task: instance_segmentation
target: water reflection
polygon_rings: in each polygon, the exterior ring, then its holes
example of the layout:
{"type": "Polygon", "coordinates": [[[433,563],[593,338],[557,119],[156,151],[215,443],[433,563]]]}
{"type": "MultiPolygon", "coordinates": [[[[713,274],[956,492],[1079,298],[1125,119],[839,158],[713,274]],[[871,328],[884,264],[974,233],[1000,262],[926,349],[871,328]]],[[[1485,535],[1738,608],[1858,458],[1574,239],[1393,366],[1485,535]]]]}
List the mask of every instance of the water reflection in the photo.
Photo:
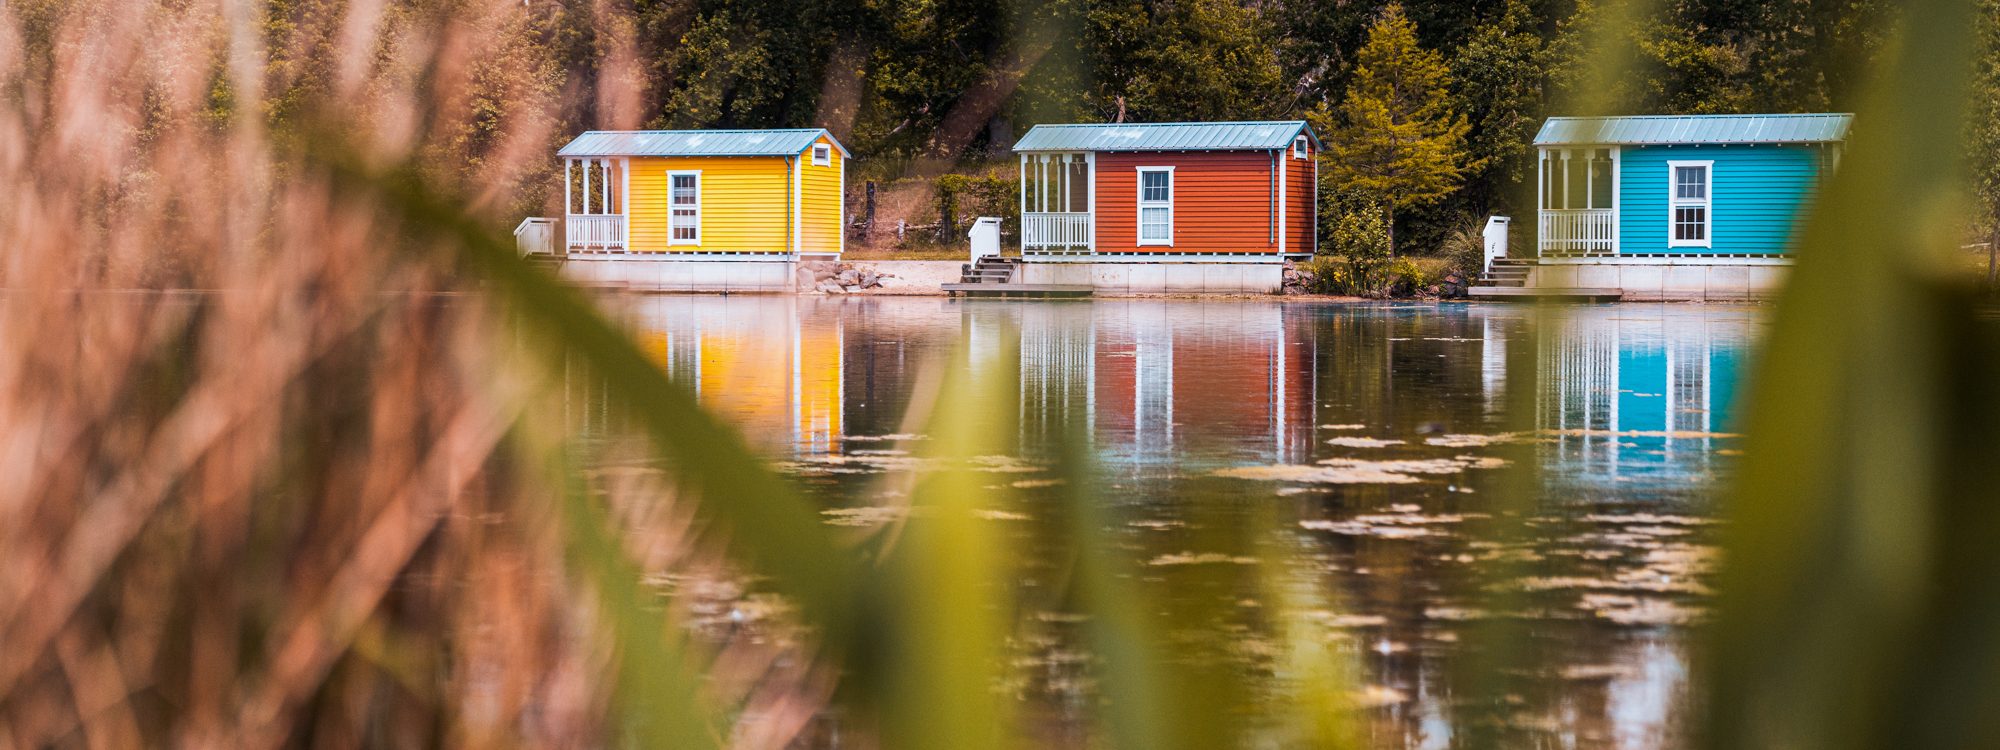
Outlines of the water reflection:
{"type": "MultiPolygon", "coordinates": [[[[1369,733],[1380,747],[1451,748],[1486,730],[1509,746],[1652,747],[1670,743],[1688,691],[1686,624],[1701,617],[1713,555],[1705,541],[1710,492],[1732,460],[1736,384],[1759,323],[1754,308],[1634,304],[1542,310],[1502,305],[1338,305],[1265,301],[1116,300],[1033,303],[929,299],[653,296],[621,300],[650,350],[704,405],[739,425],[752,442],[794,468],[824,503],[854,512],[872,504],[865,467],[888,446],[880,437],[912,432],[904,417],[922,376],[962,344],[976,373],[1000,362],[1018,362],[1019,388],[1000,409],[1029,473],[1068,434],[1086,439],[1106,479],[1102,498],[1123,512],[1117,538],[1169,597],[1215,597],[1240,610],[1215,623],[1249,642],[1270,614],[1241,576],[1218,573],[1255,549],[1282,549],[1306,593],[1287,603],[1362,660],[1374,710],[1369,733]],[[1508,672],[1504,705],[1468,705],[1459,665],[1476,656],[1472,629],[1495,618],[1532,622],[1527,667],[1508,672]],[[1492,464],[1507,442],[1531,444],[1544,490],[1526,521],[1529,537],[1499,544],[1484,535],[1495,514],[1492,464]],[[1494,591],[1518,594],[1517,611],[1485,612],[1494,591]]],[[[1034,689],[1058,706],[1088,706],[1074,662],[1048,658],[1034,689]]],[[[582,428],[601,429],[606,414],[587,381],[571,385],[582,428]]],[[[1227,653],[1253,672],[1270,668],[1242,647],[1227,653]]],[[[1052,653],[1076,650],[1058,634],[1045,646],[1052,653]]]]}

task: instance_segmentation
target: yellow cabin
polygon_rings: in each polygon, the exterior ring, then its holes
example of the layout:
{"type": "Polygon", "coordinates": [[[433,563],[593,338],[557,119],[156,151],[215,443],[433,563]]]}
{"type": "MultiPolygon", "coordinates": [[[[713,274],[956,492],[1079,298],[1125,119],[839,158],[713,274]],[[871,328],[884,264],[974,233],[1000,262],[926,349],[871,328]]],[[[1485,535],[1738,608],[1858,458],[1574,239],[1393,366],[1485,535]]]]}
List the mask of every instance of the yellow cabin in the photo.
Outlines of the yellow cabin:
{"type": "Polygon", "coordinates": [[[837,259],[843,248],[845,148],[824,129],[781,129],[773,130],[639,131],[590,131],[560,149],[565,167],[564,249],[568,255],[612,254],[668,259],[837,259]]]}

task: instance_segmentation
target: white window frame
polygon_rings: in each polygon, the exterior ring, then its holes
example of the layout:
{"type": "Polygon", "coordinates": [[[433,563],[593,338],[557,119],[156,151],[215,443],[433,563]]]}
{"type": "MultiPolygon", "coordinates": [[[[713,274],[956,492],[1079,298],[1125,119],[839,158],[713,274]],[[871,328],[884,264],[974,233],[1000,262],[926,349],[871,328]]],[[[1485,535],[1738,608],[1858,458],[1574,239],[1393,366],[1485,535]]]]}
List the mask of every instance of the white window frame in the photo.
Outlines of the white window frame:
{"type": "Polygon", "coordinates": [[[1715,217],[1714,203],[1715,183],[1714,160],[1669,160],[1667,164],[1667,196],[1668,202],[1667,229],[1667,245],[1671,248],[1713,248],[1715,217]],[[1680,208],[1703,208],[1702,238],[1698,240],[1676,239],[1677,224],[1676,213],[1680,208]],[[1702,168],[1704,177],[1704,198],[1680,198],[1678,191],[1677,175],[1680,168],[1702,168]]]}
{"type": "Polygon", "coordinates": [[[1174,199],[1175,193],[1174,166],[1149,166],[1136,168],[1135,189],[1135,237],[1137,246],[1173,246],[1174,222],[1174,199]],[[1147,240],[1144,235],[1145,211],[1149,208],[1165,208],[1167,212],[1167,238],[1163,240],[1157,239],[1147,240]],[[1161,173],[1166,175],[1167,183],[1167,199],[1163,201],[1149,201],[1145,199],[1145,176],[1149,173],[1161,173]]]}
{"type": "Polygon", "coordinates": [[[1308,158],[1308,141],[1307,137],[1303,135],[1295,136],[1292,146],[1292,158],[1302,160],[1308,158]]]}
{"type": "Polygon", "coordinates": [[[700,170],[674,170],[668,172],[667,191],[668,217],[668,244],[698,246],[702,244],[702,176],[700,170]],[[674,202],[674,183],[676,178],[682,176],[691,176],[694,180],[694,199],[693,207],[694,238],[684,239],[676,237],[677,224],[674,211],[681,209],[680,205],[674,202]]]}
{"type": "Polygon", "coordinates": [[[813,166],[831,166],[831,154],[832,148],[829,144],[815,143],[812,147],[812,155],[811,157],[813,166]]]}

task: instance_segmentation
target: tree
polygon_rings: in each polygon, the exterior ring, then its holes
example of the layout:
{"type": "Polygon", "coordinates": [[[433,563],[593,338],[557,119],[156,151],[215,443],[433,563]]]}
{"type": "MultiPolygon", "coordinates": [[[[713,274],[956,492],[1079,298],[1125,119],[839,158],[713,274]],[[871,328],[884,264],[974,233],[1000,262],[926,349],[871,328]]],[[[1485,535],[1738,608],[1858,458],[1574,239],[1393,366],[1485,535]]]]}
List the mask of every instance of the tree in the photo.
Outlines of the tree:
{"type": "MultiPolygon", "coordinates": [[[[1466,172],[1483,164],[1466,152],[1467,120],[1455,111],[1448,90],[1450,75],[1440,54],[1417,46],[1416,29],[1398,4],[1390,4],[1369,30],[1366,44],[1359,50],[1350,84],[1332,127],[1320,126],[1331,136],[1326,171],[1334,184],[1377,197],[1385,210],[1392,255],[1395,250],[1394,216],[1397,210],[1437,202],[1459,187],[1466,172]]],[[[1322,123],[1335,119],[1322,104],[1312,118],[1322,123]]]]}
{"type": "Polygon", "coordinates": [[[1173,2],[1119,1],[1094,3],[1086,13],[1085,40],[1098,84],[1094,98],[1105,119],[1144,122],[1252,119],[1277,115],[1294,104],[1285,87],[1273,41],[1278,35],[1256,6],[1235,0],[1177,0],[1173,2]]]}
{"type": "Polygon", "coordinates": [[[1979,46],[1974,79],[1971,86],[1972,99],[1966,137],[1974,198],[1976,202],[1974,211],[1975,231],[1980,232],[1988,244],[1987,285],[1992,290],[2000,271],[2000,0],[1980,0],[1978,6],[1979,46]]]}
{"type": "Polygon", "coordinates": [[[1544,92],[1549,78],[1547,47],[1535,30],[1533,14],[1524,0],[1508,0],[1496,21],[1481,25],[1452,60],[1452,74],[1456,84],[1458,108],[1469,117],[1468,151],[1482,167],[1468,171],[1469,206],[1478,213],[1491,209],[1495,194],[1521,185],[1531,170],[1530,145],[1543,113],[1544,92]]]}

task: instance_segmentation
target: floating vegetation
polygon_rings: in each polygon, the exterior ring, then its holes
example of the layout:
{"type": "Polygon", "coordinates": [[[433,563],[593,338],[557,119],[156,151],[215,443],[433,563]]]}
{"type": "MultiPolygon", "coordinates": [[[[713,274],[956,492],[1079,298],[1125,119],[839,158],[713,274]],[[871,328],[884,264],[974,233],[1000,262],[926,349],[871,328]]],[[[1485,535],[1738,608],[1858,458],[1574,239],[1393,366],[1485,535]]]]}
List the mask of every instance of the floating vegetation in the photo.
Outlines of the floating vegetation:
{"type": "Polygon", "coordinates": [[[1682,625],[1694,623],[1706,615],[1706,610],[1680,604],[1663,598],[1593,593],[1584,595],[1577,608],[1589,611],[1598,617],[1620,625],[1682,625]]]}
{"type": "Polygon", "coordinates": [[[976,517],[986,520],[1013,521],[1024,521],[1031,520],[1030,516],[1016,512],[997,510],[981,509],[973,511],[976,517]]]}
{"type": "Polygon", "coordinates": [[[1421,480],[1407,474],[1363,467],[1342,467],[1318,465],[1274,465],[1264,466],[1234,467],[1213,472],[1214,476],[1261,481],[1274,481],[1329,484],[1411,484],[1421,480]]]}
{"type": "Polygon", "coordinates": [[[1380,439],[1364,437],[1348,437],[1344,436],[1329,439],[1325,441],[1328,445],[1339,447],[1358,448],[1378,448],[1402,445],[1406,444],[1405,440],[1387,439],[1380,439]]]}
{"type": "Polygon", "coordinates": [[[1018,489],[1031,489],[1053,487],[1063,484],[1063,479],[1024,479],[1012,482],[1009,486],[1018,489]]]}
{"type": "Polygon", "coordinates": [[[1379,615],[1368,615],[1345,613],[1336,613],[1326,610],[1316,610],[1305,614],[1328,628],[1341,629],[1350,629],[1376,627],[1385,626],[1388,622],[1386,617],[1379,615]]]}
{"type": "Polygon", "coordinates": [[[1591,514],[1581,517],[1584,522],[1600,523],[1670,525],[1683,525],[1690,526],[1713,524],[1715,519],[1682,515],[1665,515],[1649,513],[1635,513],[1618,515],[1602,514],[1591,514]]]}
{"type": "Polygon", "coordinates": [[[974,470],[981,471],[1003,473],[1027,473],[1041,470],[1040,468],[1026,463],[1015,457],[1000,455],[974,456],[970,461],[974,470]]]}
{"type": "Polygon", "coordinates": [[[1521,433],[1477,434],[1458,434],[1454,433],[1426,438],[1425,444],[1433,446],[1453,448],[1470,448],[1483,447],[1514,442],[1522,438],[1521,433]]]}
{"type": "Polygon", "coordinates": [[[1384,685],[1368,685],[1364,689],[1352,692],[1349,698],[1351,705],[1360,708],[1378,708],[1405,703],[1410,700],[1409,696],[1402,691],[1384,685]]]}
{"type": "Polygon", "coordinates": [[[1367,426],[1363,424],[1322,424],[1317,427],[1326,430],[1358,430],[1363,429],[1367,426]]]}
{"type": "Polygon", "coordinates": [[[1421,514],[1417,505],[1397,505],[1391,507],[1389,513],[1359,515],[1346,520],[1311,520],[1299,522],[1302,528],[1351,536],[1372,536],[1391,539],[1411,539],[1438,535],[1443,532],[1431,527],[1460,523],[1470,518],[1483,518],[1478,514],[1421,514]]]}
{"type": "Polygon", "coordinates": [[[1213,564],[1233,564],[1246,565],[1258,563],[1257,557],[1235,556],[1219,553],[1197,553],[1185,552],[1181,553],[1161,555],[1150,560],[1147,564],[1153,566],[1171,566],[1213,564]]]}
{"type": "Polygon", "coordinates": [[[1444,621],[1467,621],[1485,619],[1491,615],[1487,611],[1475,608],[1447,606],[1426,607],[1423,614],[1426,619],[1444,621]]]}
{"type": "Polygon", "coordinates": [[[899,506],[863,506],[859,507],[826,509],[821,512],[827,525],[855,527],[872,527],[900,520],[908,514],[908,508],[899,506]]]}
{"type": "Polygon", "coordinates": [[[1320,465],[1343,468],[1365,468],[1388,473],[1437,475],[1452,474],[1471,469],[1483,470],[1503,468],[1509,464],[1504,459],[1464,455],[1452,458],[1384,460],[1370,460],[1347,458],[1332,458],[1319,461],[1320,465]]]}
{"type": "Polygon", "coordinates": [[[842,440],[850,442],[896,442],[928,439],[927,435],[898,433],[897,434],[875,435],[852,435],[842,436],[842,440]]]}
{"type": "Polygon", "coordinates": [[[1185,522],[1173,520],[1143,519],[1131,521],[1127,525],[1137,528],[1152,530],[1164,530],[1181,528],[1185,527],[1185,522]]]}

